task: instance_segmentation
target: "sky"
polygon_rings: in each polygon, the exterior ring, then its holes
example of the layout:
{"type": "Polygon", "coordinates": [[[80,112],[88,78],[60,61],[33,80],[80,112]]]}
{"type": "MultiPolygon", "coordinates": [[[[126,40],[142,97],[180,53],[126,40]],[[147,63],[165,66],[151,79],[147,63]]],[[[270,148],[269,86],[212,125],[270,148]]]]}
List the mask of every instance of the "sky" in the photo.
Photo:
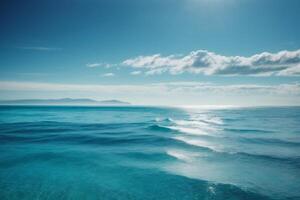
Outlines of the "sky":
{"type": "Polygon", "coordinates": [[[252,106],[263,105],[300,105],[300,1],[296,0],[125,0],[31,0],[24,1],[11,0],[0,0],[0,99],[57,98],[92,98],[98,100],[116,99],[130,102],[134,104],[165,105],[246,105],[252,106]]]}

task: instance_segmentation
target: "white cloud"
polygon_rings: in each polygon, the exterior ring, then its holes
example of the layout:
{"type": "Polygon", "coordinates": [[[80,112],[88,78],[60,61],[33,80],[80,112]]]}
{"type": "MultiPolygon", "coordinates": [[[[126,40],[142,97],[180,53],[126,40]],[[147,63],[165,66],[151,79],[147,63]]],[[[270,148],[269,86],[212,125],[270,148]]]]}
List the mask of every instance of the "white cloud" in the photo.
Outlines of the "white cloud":
{"type": "Polygon", "coordinates": [[[89,63],[85,65],[90,68],[101,67],[109,68],[115,65],[112,64],[104,63],[89,63]]]}
{"type": "Polygon", "coordinates": [[[247,57],[241,56],[226,56],[203,50],[199,50],[197,51],[193,51],[184,56],[178,56],[174,55],[164,56],[157,54],[149,56],[141,56],[125,60],[122,64],[128,66],[135,68],[143,68],[147,70],[146,74],[159,74],[164,72],[168,72],[172,74],[179,74],[185,72],[194,73],[198,74],[199,73],[207,75],[254,75],[259,76],[282,75],[293,75],[295,76],[300,75],[300,50],[292,51],[282,51],[275,53],[264,52],[247,57]]]}
{"type": "Polygon", "coordinates": [[[134,71],[129,74],[133,75],[137,75],[141,74],[141,71],[134,71]]]}
{"type": "Polygon", "coordinates": [[[101,63],[90,63],[86,64],[86,66],[92,68],[101,66],[101,63]]]}
{"type": "Polygon", "coordinates": [[[299,76],[300,74],[300,64],[297,65],[292,67],[291,67],[287,69],[283,70],[277,74],[284,76],[299,76]]]}
{"type": "Polygon", "coordinates": [[[101,75],[104,77],[112,77],[116,75],[113,73],[105,73],[101,75]]]}

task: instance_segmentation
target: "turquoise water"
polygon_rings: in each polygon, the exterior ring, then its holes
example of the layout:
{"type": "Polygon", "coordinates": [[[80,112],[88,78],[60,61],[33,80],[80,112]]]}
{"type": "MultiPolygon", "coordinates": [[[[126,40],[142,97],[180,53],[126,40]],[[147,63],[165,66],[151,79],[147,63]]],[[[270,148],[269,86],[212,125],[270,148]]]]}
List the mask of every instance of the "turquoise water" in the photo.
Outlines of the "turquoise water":
{"type": "Polygon", "coordinates": [[[184,108],[135,107],[84,107],[0,106],[0,199],[134,199],[236,199],[300,199],[300,107],[254,108],[228,108],[218,109],[184,108]]]}

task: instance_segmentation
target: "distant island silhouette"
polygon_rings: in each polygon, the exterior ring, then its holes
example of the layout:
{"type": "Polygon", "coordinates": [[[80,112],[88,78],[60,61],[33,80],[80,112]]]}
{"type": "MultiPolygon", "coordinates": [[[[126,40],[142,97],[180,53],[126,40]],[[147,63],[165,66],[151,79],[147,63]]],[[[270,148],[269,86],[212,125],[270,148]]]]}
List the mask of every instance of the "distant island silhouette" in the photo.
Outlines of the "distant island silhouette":
{"type": "Polygon", "coordinates": [[[130,103],[118,100],[105,100],[99,101],[91,99],[85,98],[62,98],[58,99],[28,99],[8,100],[0,100],[0,105],[130,105],[130,103]]]}

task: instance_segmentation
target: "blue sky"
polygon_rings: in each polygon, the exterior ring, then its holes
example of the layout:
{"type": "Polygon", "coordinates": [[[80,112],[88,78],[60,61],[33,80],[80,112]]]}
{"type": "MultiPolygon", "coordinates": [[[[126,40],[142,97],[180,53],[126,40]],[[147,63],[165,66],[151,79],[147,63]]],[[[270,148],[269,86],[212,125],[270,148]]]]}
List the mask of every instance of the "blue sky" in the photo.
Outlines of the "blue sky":
{"type": "Polygon", "coordinates": [[[300,105],[300,88],[299,84],[300,66],[300,28],[299,24],[300,14],[300,2],[296,0],[138,0],[31,0],[24,1],[3,0],[0,7],[0,21],[1,25],[0,38],[0,83],[1,99],[80,97],[103,99],[117,98],[139,104],[219,104],[248,105],[300,105]]]}

